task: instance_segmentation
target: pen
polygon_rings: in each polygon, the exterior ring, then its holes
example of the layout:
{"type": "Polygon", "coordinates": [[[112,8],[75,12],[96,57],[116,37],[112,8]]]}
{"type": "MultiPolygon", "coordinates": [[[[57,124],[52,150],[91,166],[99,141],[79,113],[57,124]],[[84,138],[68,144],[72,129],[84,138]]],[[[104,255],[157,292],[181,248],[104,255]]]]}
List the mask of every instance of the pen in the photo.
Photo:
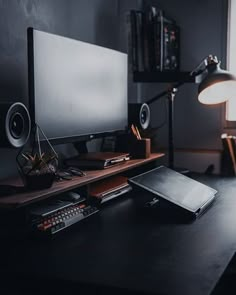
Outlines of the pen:
{"type": "Polygon", "coordinates": [[[138,139],[138,135],[136,130],[133,124],[131,125],[131,129],[135,137],[138,139]]]}
{"type": "Polygon", "coordinates": [[[141,136],[139,131],[137,127],[138,126],[135,126],[137,135],[137,139],[141,140],[141,136]]]}

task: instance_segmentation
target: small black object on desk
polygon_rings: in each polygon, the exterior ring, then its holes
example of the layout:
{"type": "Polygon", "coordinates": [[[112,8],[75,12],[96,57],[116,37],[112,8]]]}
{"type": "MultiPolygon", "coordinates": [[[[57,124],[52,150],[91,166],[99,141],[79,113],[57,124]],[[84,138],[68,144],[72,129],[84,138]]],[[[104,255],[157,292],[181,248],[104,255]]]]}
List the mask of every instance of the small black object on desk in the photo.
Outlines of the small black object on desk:
{"type": "Polygon", "coordinates": [[[56,172],[56,176],[58,180],[71,180],[73,176],[77,176],[81,177],[86,175],[87,174],[80,169],[76,167],[69,167],[67,168],[66,168],[62,170],[60,170],[56,172]]]}
{"type": "Polygon", "coordinates": [[[85,199],[81,197],[81,196],[78,192],[70,191],[65,193],[60,197],[61,200],[72,201],[70,202],[75,202],[81,199],[81,200],[85,200],[85,199]]]}
{"type": "Polygon", "coordinates": [[[67,172],[68,171],[59,170],[61,171],[57,171],[56,174],[56,180],[72,180],[72,174],[67,172]]]}
{"type": "Polygon", "coordinates": [[[74,175],[82,177],[82,176],[86,176],[86,173],[77,167],[75,167],[71,166],[67,168],[67,171],[72,173],[74,175]]]}
{"type": "Polygon", "coordinates": [[[144,207],[147,208],[154,208],[158,207],[159,201],[159,199],[157,198],[153,198],[152,200],[145,203],[144,207]]]}

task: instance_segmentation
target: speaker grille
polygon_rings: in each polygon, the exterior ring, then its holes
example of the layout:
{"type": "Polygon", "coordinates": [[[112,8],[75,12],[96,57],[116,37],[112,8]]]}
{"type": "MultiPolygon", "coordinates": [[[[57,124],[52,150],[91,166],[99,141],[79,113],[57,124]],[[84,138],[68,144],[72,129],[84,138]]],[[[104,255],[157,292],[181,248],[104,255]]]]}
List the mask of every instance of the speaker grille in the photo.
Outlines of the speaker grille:
{"type": "Polygon", "coordinates": [[[146,103],[142,104],[142,105],[140,109],[139,117],[140,125],[144,130],[147,129],[150,123],[150,111],[149,106],[146,103]]]}
{"type": "Polygon", "coordinates": [[[17,112],[12,114],[10,119],[9,126],[10,132],[12,137],[16,139],[17,139],[21,138],[24,132],[25,125],[24,120],[24,119],[21,113],[17,112]]]}
{"type": "Polygon", "coordinates": [[[29,113],[25,105],[19,102],[11,103],[13,102],[0,102],[0,129],[1,131],[0,146],[7,147],[13,147],[17,148],[22,147],[26,143],[28,139],[30,134],[31,124],[29,113]]]}
{"type": "Polygon", "coordinates": [[[140,104],[142,103],[130,103],[129,106],[129,123],[130,125],[133,124],[137,125],[138,127],[144,129],[144,130],[148,128],[150,123],[150,111],[149,107],[146,103],[140,104]]]}

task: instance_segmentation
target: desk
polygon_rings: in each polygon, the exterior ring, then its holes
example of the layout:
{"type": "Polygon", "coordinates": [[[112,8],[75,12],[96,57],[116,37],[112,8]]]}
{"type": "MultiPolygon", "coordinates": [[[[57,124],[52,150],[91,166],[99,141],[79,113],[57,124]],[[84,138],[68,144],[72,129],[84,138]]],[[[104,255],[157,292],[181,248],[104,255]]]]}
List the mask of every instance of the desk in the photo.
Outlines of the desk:
{"type": "Polygon", "coordinates": [[[85,294],[152,294],[209,295],[227,266],[236,249],[236,178],[222,178],[215,176],[206,176],[194,175],[194,178],[215,188],[219,191],[218,196],[210,209],[197,220],[189,224],[173,223],[160,223],[153,217],[141,214],[136,205],[136,200],[143,197],[132,194],[107,204],[98,214],[73,226],[70,230],[63,232],[51,240],[19,240],[13,243],[2,242],[0,271],[5,283],[15,281],[25,287],[31,283],[30,291],[22,294],[66,294],[85,294]],[[45,293],[48,287],[50,291],[45,293]],[[84,291],[89,289],[90,293],[84,291]]]}

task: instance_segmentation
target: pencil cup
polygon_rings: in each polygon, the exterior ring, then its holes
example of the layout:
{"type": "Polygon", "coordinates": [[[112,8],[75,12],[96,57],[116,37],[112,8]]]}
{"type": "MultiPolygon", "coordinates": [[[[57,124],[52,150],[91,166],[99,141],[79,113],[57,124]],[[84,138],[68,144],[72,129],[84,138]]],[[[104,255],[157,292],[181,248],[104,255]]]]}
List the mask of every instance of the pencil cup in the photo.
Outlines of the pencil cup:
{"type": "Polygon", "coordinates": [[[126,152],[130,153],[131,157],[134,158],[146,158],[150,157],[151,149],[151,142],[150,138],[144,138],[138,139],[132,134],[126,134],[124,135],[118,136],[116,143],[116,151],[119,152],[126,152]]]}
{"type": "Polygon", "coordinates": [[[133,157],[134,158],[148,158],[150,157],[151,149],[151,142],[150,138],[141,138],[143,139],[136,140],[132,142],[131,147],[131,154],[133,157]]]}

